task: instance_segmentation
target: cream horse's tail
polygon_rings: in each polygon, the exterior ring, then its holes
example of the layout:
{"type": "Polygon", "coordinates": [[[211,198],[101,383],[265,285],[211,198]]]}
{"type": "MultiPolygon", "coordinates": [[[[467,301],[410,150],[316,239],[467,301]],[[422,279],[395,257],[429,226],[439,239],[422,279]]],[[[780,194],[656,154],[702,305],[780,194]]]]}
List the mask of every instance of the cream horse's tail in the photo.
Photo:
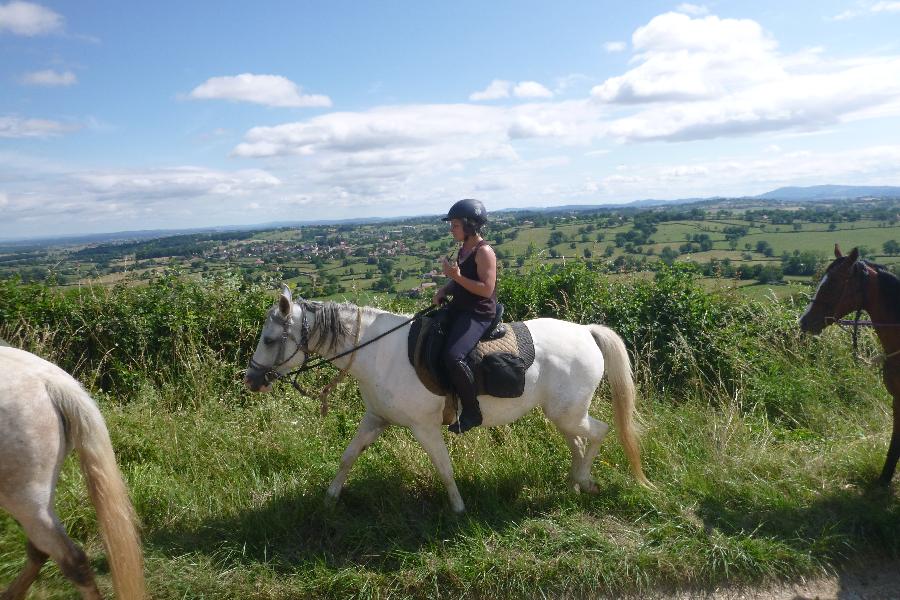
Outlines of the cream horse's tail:
{"type": "Polygon", "coordinates": [[[137,519],[125,485],[116,463],[107,428],[99,410],[91,398],[76,381],[69,379],[65,381],[56,380],[48,383],[47,388],[55,406],[64,419],[68,438],[78,452],[89,495],[95,508],[111,571],[114,589],[117,599],[138,600],[146,597],[145,583],[143,571],[143,559],[137,527],[137,519]]]}
{"type": "Polygon", "coordinates": [[[624,450],[632,472],[638,482],[647,487],[653,487],[642,471],[638,436],[633,417],[635,402],[635,391],[630,360],[625,346],[622,340],[613,330],[601,325],[589,325],[590,331],[604,358],[607,376],[612,392],[614,412],[614,422],[619,440],[624,450]]]}

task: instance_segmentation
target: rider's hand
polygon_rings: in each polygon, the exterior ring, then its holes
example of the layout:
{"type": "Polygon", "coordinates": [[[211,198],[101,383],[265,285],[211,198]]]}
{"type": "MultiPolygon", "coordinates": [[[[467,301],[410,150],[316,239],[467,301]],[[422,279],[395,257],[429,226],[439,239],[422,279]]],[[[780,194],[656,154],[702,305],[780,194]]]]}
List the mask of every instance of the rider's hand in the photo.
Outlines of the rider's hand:
{"type": "Polygon", "coordinates": [[[442,270],[444,275],[454,280],[455,281],[460,275],[460,270],[458,265],[449,262],[446,257],[442,257],[442,270]]]}

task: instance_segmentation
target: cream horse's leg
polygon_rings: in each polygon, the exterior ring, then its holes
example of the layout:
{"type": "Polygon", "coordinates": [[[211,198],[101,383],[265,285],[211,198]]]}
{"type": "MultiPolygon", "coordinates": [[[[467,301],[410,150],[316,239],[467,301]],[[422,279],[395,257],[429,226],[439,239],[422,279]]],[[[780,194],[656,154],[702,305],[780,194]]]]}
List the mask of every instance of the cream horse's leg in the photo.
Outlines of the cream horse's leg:
{"type": "Polygon", "coordinates": [[[578,491],[593,493],[598,492],[596,484],[591,476],[591,468],[603,441],[609,430],[609,425],[604,422],[597,420],[585,413],[579,422],[573,423],[563,419],[553,419],[554,423],[560,430],[572,453],[572,463],[569,475],[570,484],[578,491]],[[586,440],[586,444],[582,443],[582,438],[586,440]]]}
{"type": "Polygon", "coordinates": [[[0,594],[0,600],[20,600],[24,599],[27,591],[37,578],[42,567],[48,558],[48,555],[40,551],[29,541],[27,544],[27,562],[21,573],[9,586],[6,591],[0,594]]]}
{"type": "Polygon", "coordinates": [[[465,512],[465,506],[454,479],[453,470],[448,451],[443,438],[440,425],[419,425],[411,428],[414,436],[425,449],[444,484],[447,490],[452,510],[457,513],[465,512]]]}
{"type": "Polygon", "coordinates": [[[361,453],[376,440],[386,427],[388,423],[374,414],[367,412],[361,420],[356,434],[342,456],[339,469],[334,479],[327,490],[327,497],[333,500],[337,499],[353,465],[361,453]]]}
{"type": "MultiPolygon", "coordinates": [[[[75,585],[85,600],[97,600],[101,598],[85,553],[67,536],[58,518],[51,508],[46,505],[42,507],[35,506],[36,511],[27,513],[11,510],[11,514],[20,522],[29,540],[29,561],[24,570],[5,594],[9,594],[8,598],[18,598],[15,594],[19,589],[23,595],[36,576],[47,554],[57,563],[62,573],[75,585]],[[32,545],[36,551],[32,554],[32,545]]],[[[49,503],[49,493],[45,498],[49,503]]]]}
{"type": "Polygon", "coordinates": [[[609,430],[609,425],[590,416],[586,415],[582,423],[581,429],[588,441],[587,447],[584,451],[584,455],[581,461],[580,468],[576,472],[575,482],[577,482],[581,491],[592,493],[598,492],[596,484],[591,475],[591,470],[593,462],[599,452],[601,445],[609,430]]]}

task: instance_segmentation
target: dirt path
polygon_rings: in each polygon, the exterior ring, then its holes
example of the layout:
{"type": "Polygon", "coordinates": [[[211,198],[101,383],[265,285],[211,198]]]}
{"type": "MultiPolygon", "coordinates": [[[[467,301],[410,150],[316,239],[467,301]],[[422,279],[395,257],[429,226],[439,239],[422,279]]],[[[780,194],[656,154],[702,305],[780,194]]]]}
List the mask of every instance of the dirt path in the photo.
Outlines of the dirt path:
{"type": "Polygon", "coordinates": [[[640,596],[644,600],[900,600],[900,561],[880,562],[875,565],[860,565],[846,568],[834,576],[828,576],[787,584],[780,584],[758,588],[730,588],[726,587],[709,590],[685,590],[640,596]]]}

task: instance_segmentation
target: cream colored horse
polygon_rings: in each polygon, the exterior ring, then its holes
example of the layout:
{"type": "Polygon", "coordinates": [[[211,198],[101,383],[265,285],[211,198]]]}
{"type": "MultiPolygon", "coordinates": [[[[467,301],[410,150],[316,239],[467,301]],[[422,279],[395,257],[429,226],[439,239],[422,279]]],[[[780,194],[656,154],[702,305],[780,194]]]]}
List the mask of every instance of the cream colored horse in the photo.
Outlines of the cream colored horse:
{"type": "Polygon", "coordinates": [[[23,571],[0,596],[3,600],[22,599],[48,557],[55,561],[64,575],[74,583],[84,599],[101,598],[85,554],[67,535],[53,508],[56,484],[64,458],[73,447],[77,450],[91,500],[96,510],[111,569],[114,589],[118,598],[131,600],[145,598],[142,554],[133,509],[116,463],[106,426],[97,406],[76,380],[56,366],[30,353],[10,347],[0,347],[0,507],[8,511],[21,525],[27,537],[27,562],[23,571]]]}
{"type": "MultiPolygon", "coordinates": [[[[598,325],[583,325],[547,318],[526,321],[535,345],[535,361],[526,373],[525,393],[519,398],[479,397],[485,428],[510,423],[537,407],[557,426],[573,452],[569,479],[576,491],[597,492],[589,471],[610,426],[589,416],[588,409],[606,368],[612,393],[616,430],[635,478],[644,485],[649,485],[642,471],[633,416],[635,395],[630,360],[621,338],[609,328],[598,325]]],[[[356,435],[342,457],[339,470],[326,493],[336,500],[357,457],[392,423],[408,427],[427,453],[446,487],[453,511],[464,512],[464,505],[453,476],[453,470],[442,433],[444,397],[430,393],[419,380],[407,357],[408,325],[333,363],[341,369],[350,365],[349,373],[357,379],[366,411],[356,435]]],[[[311,353],[332,357],[404,323],[409,317],[374,309],[345,304],[293,301],[286,286],[276,306],[270,309],[257,347],[246,372],[245,383],[252,391],[269,391],[274,381],[307,361],[311,353]]]]}

